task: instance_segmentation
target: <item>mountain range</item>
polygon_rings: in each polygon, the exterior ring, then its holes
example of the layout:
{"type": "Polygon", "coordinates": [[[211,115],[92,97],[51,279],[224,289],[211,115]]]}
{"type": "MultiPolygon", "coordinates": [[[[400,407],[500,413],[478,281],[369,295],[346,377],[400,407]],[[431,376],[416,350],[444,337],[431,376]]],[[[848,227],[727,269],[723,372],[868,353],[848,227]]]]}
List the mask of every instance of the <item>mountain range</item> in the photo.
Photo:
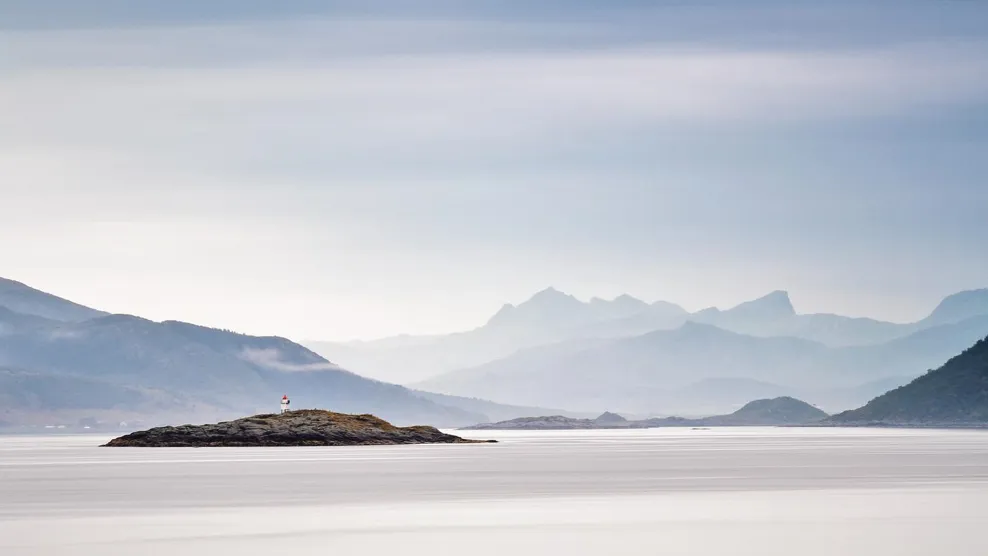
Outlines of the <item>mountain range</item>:
{"type": "Polygon", "coordinates": [[[365,377],[359,363],[325,357],[286,338],[253,336],[176,321],[160,322],[93,309],[10,280],[0,279],[0,425],[86,421],[151,420],[215,420],[268,411],[282,393],[291,393],[295,407],[321,407],[349,413],[373,413],[394,422],[456,426],[525,416],[558,414],[579,419],[607,409],[645,418],[675,415],[690,417],[733,412],[752,399],[796,396],[831,412],[847,410],[908,382],[988,335],[988,290],[973,290],[949,296],[926,318],[907,325],[837,316],[796,314],[786,292],[779,291],[727,310],[711,309],[690,313],[669,302],[646,303],[629,296],[584,302],[549,287],[518,306],[506,305],[480,329],[447,336],[404,336],[360,344],[329,344],[322,347],[397,366],[403,356],[411,377],[427,369],[452,368],[405,387],[365,377]]]}
{"type": "Polygon", "coordinates": [[[764,338],[735,333],[711,325],[689,322],[674,330],[661,330],[629,338],[568,341],[519,351],[514,355],[469,369],[454,371],[413,385],[417,388],[454,395],[481,396],[496,401],[584,410],[602,408],[637,413],[675,413],[706,414],[732,410],[753,398],[780,395],[794,395],[833,411],[855,407],[893,386],[902,385],[926,370],[939,365],[988,333],[988,315],[921,330],[905,337],[875,345],[833,348],[811,340],[789,337],[764,338]],[[877,391],[866,388],[873,383],[877,391]]]}
{"type": "MultiPolygon", "coordinates": [[[[925,318],[912,323],[894,323],[865,318],[854,318],[831,314],[797,314],[786,291],[774,291],[762,297],[725,310],[709,308],[691,314],[678,305],[663,301],[647,303],[625,294],[607,302],[597,297],[586,303],[553,288],[546,288],[519,305],[505,305],[481,327],[468,331],[446,335],[404,336],[361,342],[305,342],[308,347],[368,376],[404,384],[416,384],[448,372],[477,367],[515,355],[522,350],[571,341],[575,343],[634,337],[662,330],[675,330],[687,323],[707,324],[728,331],[759,338],[786,337],[808,340],[829,348],[839,348],[882,344],[938,326],[958,323],[988,313],[988,289],[964,291],[947,297],[925,318]]],[[[950,353],[936,353],[937,358],[950,353]]],[[[895,374],[909,375],[907,370],[895,374]]]]}
{"type": "Polygon", "coordinates": [[[0,421],[10,424],[73,423],[79,419],[110,421],[128,420],[215,419],[271,411],[284,392],[292,394],[296,407],[322,407],[350,413],[373,413],[399,423],[427,423],[448,427],[488,420],[487,415],[469,408],[483,407],[495,411],[496,418],[522,415],[535,408],[512,408],[475,400],[414,392],[404,387],[365,378],[346,370],[298,344],[281,337],[257,337],[174,321],[156,322],[130,315],[107,314],[37,290],[16,281],[0,279],[0,421]]]}

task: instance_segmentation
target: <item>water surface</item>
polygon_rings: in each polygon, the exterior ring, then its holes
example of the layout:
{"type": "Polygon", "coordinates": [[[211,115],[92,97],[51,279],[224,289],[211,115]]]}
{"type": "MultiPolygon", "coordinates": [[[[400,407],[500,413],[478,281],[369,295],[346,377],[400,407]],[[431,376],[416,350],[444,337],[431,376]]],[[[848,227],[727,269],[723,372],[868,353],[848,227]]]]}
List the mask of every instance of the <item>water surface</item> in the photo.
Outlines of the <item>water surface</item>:
{"type": "Polygon", "coordinates": [[[749,555],[988,555],[988,503],[988,433],[981,431],[727,428],[706,430],[660,429],[629,431],[500,432],[472,431],[469,436],[500,439],[500,444],[338,448],[182,449],[97,448],[102,437],[0,437],[0,555],[112,555],[429,554],[504,555],[563,553],[570,555],[632,554],[749,555]]]}

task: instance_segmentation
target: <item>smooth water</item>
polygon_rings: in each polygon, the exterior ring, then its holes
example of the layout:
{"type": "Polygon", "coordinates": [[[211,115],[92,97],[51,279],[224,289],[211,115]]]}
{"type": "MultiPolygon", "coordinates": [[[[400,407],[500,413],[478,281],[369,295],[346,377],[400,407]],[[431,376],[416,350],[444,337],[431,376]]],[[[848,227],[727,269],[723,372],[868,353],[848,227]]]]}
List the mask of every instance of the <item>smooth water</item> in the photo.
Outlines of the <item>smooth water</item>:
{"type": "Polygon", "coordinates": [[[641,431],[473,432],[469,436],[500,439],[501,444],[349,448],[179,449],[98,448],[100,437],[0,437],[0,555],[190,556],[434,554],[493,555],[796,555],[988,555],[988,431],[741,428],[702,430],[658,429],[641,431]]]}

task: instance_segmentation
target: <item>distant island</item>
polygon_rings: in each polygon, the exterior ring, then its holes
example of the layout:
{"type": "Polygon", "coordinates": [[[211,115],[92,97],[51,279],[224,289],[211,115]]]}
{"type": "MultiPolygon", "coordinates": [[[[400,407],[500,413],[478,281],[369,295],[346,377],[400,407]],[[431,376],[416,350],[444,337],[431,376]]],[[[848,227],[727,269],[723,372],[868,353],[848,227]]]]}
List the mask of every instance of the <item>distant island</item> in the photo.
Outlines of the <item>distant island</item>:
{"type": "Polygon", "coordinates": [[[530,417],[526,417],[491,423],[483,423],[462,428],[459,430],[565,430],[588,429],[613,429],[648,428],[647,421],[632,421],[612,413],[605,413],[595,419],[572,418],[559,415],[530,417]],[[614,414],[618,419],[608,418],[614,414]]]}
{"type": "Polygon", "coordinates": [[[274,446],[340,446],[369,445],[483,443],[496,441],[471,440],[444,433],[431,426],[398,427],[373,415],[353,415],[321,410],[298,410],[279,414],[266,414],[213,424],[158,427],[125,435],[114,439],[103,446],[110,447],[251,447],[274,446]]]}
{"type": "Polygon", "coordinates": [[[469,430],[565,430],[588,429],[635,429],[665,427],[726,426],[773,426],[810,424],[822,421],[828,417],[826,413],[807,403],[791,397],[777,397],[779,398],[757,400],[750,402],[732,414],[693,419],[678,417],[655,418],[643,420],[628,420],[619,415],[607,412],[594,419],[577,419],[561,416],[528,417],[493,423],[485,423],[463,428],[469,430]]]}

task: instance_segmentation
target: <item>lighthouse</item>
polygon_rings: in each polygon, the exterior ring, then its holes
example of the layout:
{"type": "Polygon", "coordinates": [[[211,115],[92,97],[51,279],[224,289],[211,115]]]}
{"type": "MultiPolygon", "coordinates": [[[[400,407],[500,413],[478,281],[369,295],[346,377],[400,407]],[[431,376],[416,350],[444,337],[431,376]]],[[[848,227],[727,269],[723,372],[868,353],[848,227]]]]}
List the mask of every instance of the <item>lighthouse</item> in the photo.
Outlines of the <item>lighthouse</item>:
{"type": "Polygon", "coordinates": [[[280,403],[281,413],[287,413],[289,410],[290,401],[286,393],[282,398],[280,403]]]}

